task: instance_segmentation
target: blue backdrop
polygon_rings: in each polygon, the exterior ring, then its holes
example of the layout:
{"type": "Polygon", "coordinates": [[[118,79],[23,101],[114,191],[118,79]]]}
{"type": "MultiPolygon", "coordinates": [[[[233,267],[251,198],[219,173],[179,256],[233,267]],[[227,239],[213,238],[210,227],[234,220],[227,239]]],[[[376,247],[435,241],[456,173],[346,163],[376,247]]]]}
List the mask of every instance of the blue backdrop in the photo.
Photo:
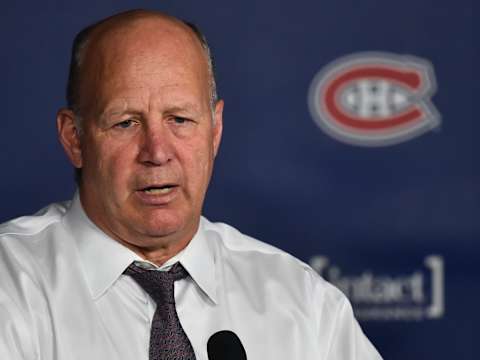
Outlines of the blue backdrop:
{"type": "MultiPolygon", "coordinates": [[[[224,135],[204,213],[212,220],[228,222],[248,234],[286,250],[309,263],[350,297],[363,328],[386,359],[473,359],[474,326],[479,324],[479,254],[480,172],[477,164],[479,123],[474,114],[473,94],[479,80],[473,69],[478,45],[474,45],[473,0],[418,0],[350,0],[178,1],[30,1],[4,2],[0,21],[1,59],[4,76],[0,102],[3,115],[0,129],[1,153],[0,221],[32,212],[53,201],[69,199],[74,191],[73,172],[56,138],[55,112],[63,104],[71,42],[78,29],[115,12],[140,7],[163,10],[196,23],[206,32],[216,59],[219,93],[225,100],[224,135]],[[431,100],[442,122],[434,129],[394,145],[372,147],[346,144],[320,128],[308,106],[308,92],[316,73],[342,56],[370,52],[415,56],[431,64],[438,87],[431,100]]],[[[344,95],[344,105],[361,104],[362,98],[344,95]]],[[[408,95],[404,100],[407,108],[420,99],[408,95]]]]}

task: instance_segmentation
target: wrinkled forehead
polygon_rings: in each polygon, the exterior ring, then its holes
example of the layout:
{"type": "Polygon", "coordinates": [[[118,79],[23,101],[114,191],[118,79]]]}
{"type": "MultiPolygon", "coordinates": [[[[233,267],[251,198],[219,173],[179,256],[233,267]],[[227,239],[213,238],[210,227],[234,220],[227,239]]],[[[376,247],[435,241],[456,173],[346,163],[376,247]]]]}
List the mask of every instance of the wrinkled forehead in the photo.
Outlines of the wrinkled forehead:
{"type": "Polygon", "coordinates": [[[195,34],[184,24],[178,20],[164,16],[142,16],[125,19],[115,19],[99,25],[88,38],[80,62],[82,77],[81,83],[84,105],[92,107],[91,101],[97,101],[90,96],[99,96],[107,86],[111,90],[112,83],[124,81],[144,81],[149,77],[136,75],[150,72],[159,83],[169,83],[176,79],[187,79],[192,84],[199,88],[199,93],[208,94],[209,79],[207,58],[202,47],[195,34]],[[98,93],[92,95],[92,88],[98,93]]]}

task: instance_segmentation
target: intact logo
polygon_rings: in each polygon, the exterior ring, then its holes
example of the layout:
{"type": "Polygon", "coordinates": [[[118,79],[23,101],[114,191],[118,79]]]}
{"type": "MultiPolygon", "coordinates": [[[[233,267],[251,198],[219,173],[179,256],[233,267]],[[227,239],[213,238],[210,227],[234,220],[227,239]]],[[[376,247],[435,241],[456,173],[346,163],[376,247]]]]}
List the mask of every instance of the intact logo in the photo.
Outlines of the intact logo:
{"type": "Polygon", "coordinates": [[[430,100],[437,89],[432,65],[425,60],[410,56],[376,52],[378,53],[360,53],[340,58],[323,68],[313,79],[309,92],[309,106],[313,117],[322,130],[338,140],[352,145],[369,146],[383,146],[396,144],[420,135],[440,125],[440,115],[430,100]]]}
{"type": "Polygon", "coordinates": [[[356,316],[359,320],[370,321],[417,321],[443,318],[445,314],[445,269],[443,256],[437,255],[427,255],[423,262],[423,266],[400,273],[376,273],[368,269],[356,274],[346,274],[338,265],[332,264],[326,256],[317,255],[310,258],[310,265],[322,276],[342,291],[350,300],[356,316]]]}

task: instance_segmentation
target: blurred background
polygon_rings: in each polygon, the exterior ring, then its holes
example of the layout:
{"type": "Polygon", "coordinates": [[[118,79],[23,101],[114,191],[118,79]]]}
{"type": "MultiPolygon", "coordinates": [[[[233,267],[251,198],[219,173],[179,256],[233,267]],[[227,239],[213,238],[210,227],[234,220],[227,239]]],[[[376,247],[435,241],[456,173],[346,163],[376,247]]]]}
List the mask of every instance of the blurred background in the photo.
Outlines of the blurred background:
{"type": "MultiPolygon", "coordinates": [[[[1,92],[0,157],[0,222],[34,212],[50,202],[70,199],[75,190],[73,172],[56,138],[55,119],[56,110],[65,104],[64,95],[71,43],[78,30],[110,14],[133,8],[159,9],[195,23],[205,32],[215,56],[219,94],[225,101],[224,136],[204,211],[209,220],[227,222],[243,232],[288,251],[309,264],[348,295],[364,331],[386,359],[473,359],[474,327],[480,322],[479,301],[480,169],[478,165],[480,126],[474,111],[474,89],[478,89],[477,69],[478,45],[474,45],[473,0],[371,0],[355,1],[351,0],[177,1],[28,1],[4,2],[0,16],[1,64],[4,82],[1,92]],[[359,78],[339,89],[337,108],[366,123],[388,121],[391,117],[425,103],[432,112],[424,111],[411,123],[377,132],[345,127],[321,112],[324,90],[314,78],[335,80],[334,65],[346,57],[362,61],[363,66],[378,66],[378,58],[395,59],[389,66],[394,71],[410,71],[412,56],[429,67],[428,80],[423,84],[431,94],[420,94],[389,78],[359,78]],[[378,93],[379,84],[383,91],[405,94],[399,110],[387,95],[378,93]],[[318,125],[335,124],[349,140],[318,125]],[[381,139],[387,132],[395,144],[375,143],[370,139],[381,139]],[[389,111],[386,115],[374,111],[387,103],[389,111]],[[415,124],[425,125],[422,131],[412,130],[415,124]],[[359,106],[370,110],[359,115],[359,106]]],[[[342,62],[345,72],[353,64],[342,62]]]]}

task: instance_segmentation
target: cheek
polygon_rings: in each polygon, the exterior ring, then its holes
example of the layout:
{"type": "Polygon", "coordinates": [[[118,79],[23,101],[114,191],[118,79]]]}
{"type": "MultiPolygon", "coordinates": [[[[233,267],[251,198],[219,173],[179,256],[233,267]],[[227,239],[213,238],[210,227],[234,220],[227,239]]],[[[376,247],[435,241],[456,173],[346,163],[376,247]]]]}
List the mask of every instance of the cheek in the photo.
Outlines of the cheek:
{"type": "Polygon", "coordinates": [[[185,170],[190,179],[190,182],[194,182],[198,186],[198,190],[202,192],[205,191],[206,183],[208,183],[211,173],[213,161],[213,154],[212,147],[210,143],[201,143],[196,146],[192,147],[188,153],[189,155],[186,162],[186,168],[185,170]]]}
{"type": "Polygon", "coordinates": [[[125,147],[120,147],[107,141],[101,144],[92,155],[96,158],[93,159],[97,172],[100,177],[99,181],[102,181],[108,185],[113,185],[113,189],[105,189],[108,191],[115,191],[117,186],[128,181],[129,174],[132,170],[132,156],[130,155],[132,151],[125,147]]]}

